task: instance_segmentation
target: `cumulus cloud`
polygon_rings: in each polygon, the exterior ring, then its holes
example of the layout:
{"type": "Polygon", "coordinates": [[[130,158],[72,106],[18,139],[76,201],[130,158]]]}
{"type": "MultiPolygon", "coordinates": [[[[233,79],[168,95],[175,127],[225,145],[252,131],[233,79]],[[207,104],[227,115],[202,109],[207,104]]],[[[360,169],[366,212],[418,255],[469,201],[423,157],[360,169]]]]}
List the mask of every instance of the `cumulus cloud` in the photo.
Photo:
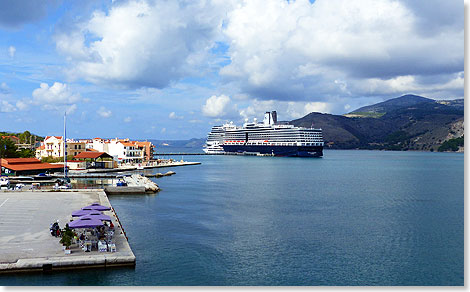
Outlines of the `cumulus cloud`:
{"type": "Polygon", "coordinates": [[[125,119],[124,117],[124,122],[128,123],[132,121],[132,118],[130,117],[126,117],[125,119]]]}
{"type": "Polygon", "coordinates": [[[20,100],[16,102],[16,107],[20,110],[24,110],[28,109],[30,104],[31,104],[31,101],[29,100],[20,100]]]}
{"type": "Polygon", "coordinates": [[[218,96],[214,95],[208,98],[202,108],[203,115],[208,117],[215,118],[220,118],[224,117],[233,116],[237,112],[236,105],[232,104],[231,100],[228,96],[224,95],[218,96]]]}
{"type": "Polygon", "coordinates": [[[259,122],[263,117],[265,112],[270,111],[277,111],[279,121],[285,121],[300,118],[312,112],[330,113],[335,110],[335,107],[340,106],[325,102],[316,102],[294,101],[265,100],[264,100],[253,99],[250,102],[239,110],[240,118],[239,123],[243,120],[252,120],[256,117],[259,122]]]}
{"type": "Polygon", "coordinates": [[[17,110],[14,106],[7,101],[5,100],[0,100],[0,112],[4,112],[5,113],[9,112],[13,112],[17,110]]]}
{"type": "Polygon", "coordinates": [[[130,1],[123,3],[118,1],[107,12],[96,10],[90,18],[85,21],[77,23],[72,27],[58,27],[55,36],[56,46],[58,50],[69,58],[71,62],[70,75],[80,77],[92,82],[99,83],[115,84],[133,88],[144,87],[163,88],[187,75],[198,74],[198,69],[201,64],[205,64],[210,50],[221,33],[220,28],[224,9],[219,8],[227,5],[222,1],[201,1],[197,2],[175,1],[130,1]]]}
{"type": "Polygon", "coordinates": [[[128,87],[146,91],[151,99],[164,96],[163,90],[188,77],[216,71],[222,78],[215,81],[217,91],[227,94],[208,98],[202,108],[202,114],[212,118],[226,118],[235,111],[239,117],[250,118],[261,113],[255,105],[263,101],[278,101],[287,117],[297,116],[309,110],[327,112],[344,113],[346,105],[354,108],[367,98],[374,102],[408,93],[412,93],[437,98],[463,98],[464,23],[463,4],[459,1],[366,0],[358,1],[343,0],[289,1],[281,0],[219,1],[215,0],[197,1],[130,0],[126,1],[115,1],[90,15],[57,25],[54,38],[57,50],[67,57],[69,77],[83,79],[93,83],[128,87]],[[236,101],[245,100],[245,105],[238,107],[229,97],[236,101]]]}
{"type": "MultiPolygon", "coordinates": [[[[463,31],[463,5],[454,3],[450,8],[439,5],[434,8],[426,3],[414,1],[370,0],[359,1],[341,0],[318,0],[311,4],[308,0],[291,1],[253,1],[245,2],[229,13],[225,33],[230,42],[228,53],[232,62],[220,70],[228,80],[237,84],[241,89],[252,97],[283,100],[311,100],[318,101],[327,100],[332,96],[358,96],[375,93],[374,88],[364,88],[361,83],[370,79],[390,80],[395,79],[400,81],[389,86],[397,86],[395,92],[406,92],[415,89],[415,83],[401,80],[407,76],[422,76],[446,73],[453,74],[463,71],[463,31]],[[425,32],[422,28],[422,23],[434,22],[432,32],[425,32]],[[451,10],[452,17],[440,17],[447,9],[451,10]],[[425,15],[420,14],[424,5],[428,11],[425,15]]],[[[437,84],[443,80],[436,80],[437,84]]]]}
{"type": "Polygon", "coordinates": [[[106,107],[101,106],[97,111],[98,115],[99,115],[104,118],[108,118],[111,117],[112,113],[112,111],[105,108],[106,107]]]}
{"type": "Polygon", "coordinates": [[[58,82],[54,82],[54,83],[51,87],[46,83],[41,83],[39,88],[35,89],[32,93],[33,98],[31,102],[36,105],[40,106],[44,110],[54,110],[61,111],[65,110],[69,113],[74,112],[77,107],[75,104],[81,100],[81,96],[77,93],[73,93],[67,84],[62,83],[58,82]]]}

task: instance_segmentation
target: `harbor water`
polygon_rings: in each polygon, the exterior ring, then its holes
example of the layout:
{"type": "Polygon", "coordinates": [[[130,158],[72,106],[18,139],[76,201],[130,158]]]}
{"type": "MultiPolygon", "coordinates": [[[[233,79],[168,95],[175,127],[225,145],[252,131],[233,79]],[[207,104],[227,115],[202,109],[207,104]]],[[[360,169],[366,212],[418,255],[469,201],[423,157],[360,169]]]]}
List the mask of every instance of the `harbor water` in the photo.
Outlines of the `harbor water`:
{"type": "MultiPolygon", "coordinates": [[[[325,150],[323,159],[249,156],[183,156],[185,161],[201,161],[201,165],[167,168],[163,171],[176,171],[176,175],[154,179],[161,188],[158,194],[110,196],[110,201],[119,216],[137,260],[135,269],[130,268],[81,270],[70,272],[0,275],[0,285],[179,285],[306,285],[310,286],[377,285],[464,285],[464,155],[459,153],[392,152],[376,151],[341,151],[325,150]]],[[[151,172],[162,172],[162,169],[155,169],[151,172]]],[[[182,156],[172,156],[179,161],[182,156]]]]}

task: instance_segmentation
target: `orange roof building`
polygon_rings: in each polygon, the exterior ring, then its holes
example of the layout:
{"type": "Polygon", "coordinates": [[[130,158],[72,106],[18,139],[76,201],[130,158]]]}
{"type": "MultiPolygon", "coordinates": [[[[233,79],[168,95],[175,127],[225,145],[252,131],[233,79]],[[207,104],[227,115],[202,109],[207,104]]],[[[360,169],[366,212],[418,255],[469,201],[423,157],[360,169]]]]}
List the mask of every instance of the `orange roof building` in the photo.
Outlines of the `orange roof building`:
{"type": "Polygon", "coordinates": [[[2,173],[12,174],[17,175],[26,175],[37,174],[48,171],[50,172],[54,172],[63,170],[64,166],[63,164],[59,164],[41,163],[40,159],[32,158],[2,158],[0,161],[2,173]]]}
{"type": "Polygon", "coordinates": [[[86,151],[86,152],[79,153],[79,154],[73,157],[76,159],[96,159],[100,158],[101,159],[106,158],[110,158],[112,159],[113,157],[105,152],[90,151],[86,151]]]}
{"type": "Polygon", "coordinates": [[[153,159],[153,153],[154,145],[150,142],[141,142],[137,141],[136,143],[135,141],[135,145],[143,150],[144,154],[144,159],[148,161],[149,160],[153,159]]]}
{"type": "Polygon", "coordinates": [[[7,139],[11,141],[16,144],[19,144],[19,138],[15,136],[1,136],[2,139],[7,139]]]}

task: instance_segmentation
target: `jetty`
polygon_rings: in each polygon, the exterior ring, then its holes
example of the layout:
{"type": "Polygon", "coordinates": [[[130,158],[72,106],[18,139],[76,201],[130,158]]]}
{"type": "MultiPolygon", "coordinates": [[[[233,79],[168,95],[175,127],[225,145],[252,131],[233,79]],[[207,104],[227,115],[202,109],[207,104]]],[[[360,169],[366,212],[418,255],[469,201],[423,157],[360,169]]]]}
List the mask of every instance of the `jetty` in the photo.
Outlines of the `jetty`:
{"type": "Polygon", "coordinates": [[[99,189],[93,190],[75,190],[45,191],[41,190],[17,192],[11,191],[0,191],[0,246],[0,273],[43,271],[52,271],[68,269],[125,266],[135,267],[136,258],[131,249],[125,232],[116,212],[112,207],[105,192],[99,189]],[[101,205],[111,207],[110,211],[103,212],[110,216],[115,227],[114,237],[116,252],[105,252],[92,249],[89,253],[79,248],[78,244],[72,244],[70,254],[66,254],[59,242],[60,238],[51,236],[49,229],[51,223],[58,220],[62,229],[71,219],[71,213],[93,203],[97,203],[101,205]]]}
{"type": "Polygon", "coordinates": [[[148,178],[144,176],[137,174],[133,174],[130,176],[125,176],[121,179],[128,185],[124,186],[108,186],[104,188],[105,192],[109,195],[118,194],[132,194],[153,193],[157,193],[160,189],[157,184],[152,181],[148,178]]]}

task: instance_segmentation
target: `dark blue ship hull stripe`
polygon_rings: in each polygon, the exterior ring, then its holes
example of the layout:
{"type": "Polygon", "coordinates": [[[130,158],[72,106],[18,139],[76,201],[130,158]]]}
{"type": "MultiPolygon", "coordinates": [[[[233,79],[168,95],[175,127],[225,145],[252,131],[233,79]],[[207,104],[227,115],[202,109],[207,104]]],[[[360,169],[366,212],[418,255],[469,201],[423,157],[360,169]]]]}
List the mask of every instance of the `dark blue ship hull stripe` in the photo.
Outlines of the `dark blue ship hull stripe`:
{"type": "Polygon", "coordinates": [[[288,156],[311,157],[319,157],[323,156],[323,146],[286,146],[252,145],[222,145],[225,152],[235,152],[239,153],[248,152],[255,152],[263,154],[273,154],[277,156],[288,156]]]}

